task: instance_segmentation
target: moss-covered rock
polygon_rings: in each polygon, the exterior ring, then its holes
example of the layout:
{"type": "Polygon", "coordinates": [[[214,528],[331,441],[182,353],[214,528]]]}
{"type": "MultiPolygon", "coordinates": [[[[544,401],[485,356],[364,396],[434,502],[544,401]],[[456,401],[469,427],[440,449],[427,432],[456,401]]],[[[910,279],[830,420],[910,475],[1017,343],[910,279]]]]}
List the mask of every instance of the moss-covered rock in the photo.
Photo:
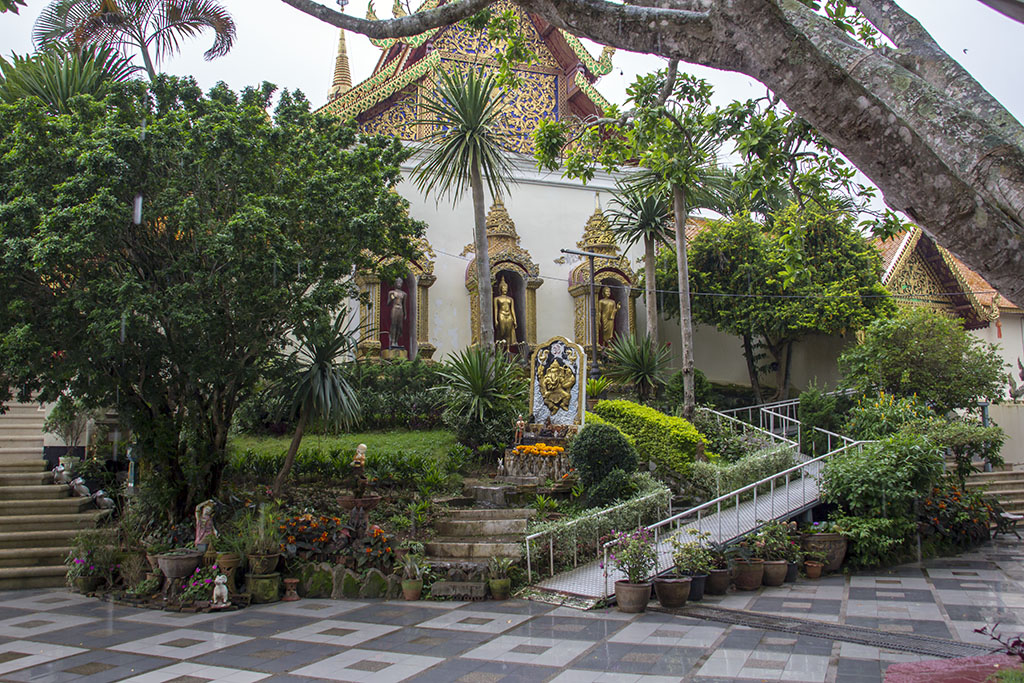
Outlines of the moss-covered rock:
{"type": "Polygon", "coordinates": [[[386,596],[388,586],[386,577],[378,569],[370,569],[363,579],[363,584],[358,597],[365,598],[382,598],[386,596]]]}
{"type": "Polygon", "coordinates": [[[309,564],[303,567],[300,573],[300,592],[303,597],[312,598],[323,598],[332,597],[334,582],[333,570],[329,564],[325,563],[309,564]]]}

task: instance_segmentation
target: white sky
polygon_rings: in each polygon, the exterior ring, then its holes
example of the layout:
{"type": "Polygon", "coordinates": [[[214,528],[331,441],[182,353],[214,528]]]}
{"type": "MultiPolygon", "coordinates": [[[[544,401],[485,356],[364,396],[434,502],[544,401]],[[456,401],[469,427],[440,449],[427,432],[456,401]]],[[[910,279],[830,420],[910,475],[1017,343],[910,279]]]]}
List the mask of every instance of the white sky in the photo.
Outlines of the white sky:
{"type": "MultiPolygon", "coordinates": [[[[316,107],[324,103],[332,75],[337,42],[337,30],[293,9],[278,0],[221,0],[235,18],[238,30],[237,42],[229,55],[207,63],[201,55],[213,40],[204,37],[187,42],[179,56],[163,64],[163,70],[180,75],[193,75],[204,88],[224,80],[235,90],[267,80],[283,88],[302,90],[316,107]]],[[[1024,119],[1024,83],[1020,75],[1024,59],[1024,26],[996,13],[975,0],[900,0],[900,4],[920,19],[940,43],[1020,120],[1024,119]]],[[[598,83],[599,90],[611,101],[621,103],[635,75],[662,67],[664,60],[647,55],[618,52],[614,60],[615,70],[598,83]]],[[[0,54],[31,52],[31,28],[36,17],[46,4],[43,0],[29,0],[19,15],[0,14],[0,54]]],[[[763,95],[764,87],[743,76],[693,66],[691,70],[715,84],[717,103],[763,95]]],[[[347,40],[354,83],[370,75],[380,51],[363,36],[349,33],[347,40]]],[[[352,0],[346,11],[364,17],[367,0],[352,0]]],[[[375,7],[379,16],[390,16],[390,3],[386,0],[378,0],[375,7]]],[[[596,57],[600,48],[590,45],[596,57]]],[[[334,8],[332,0],[320,0],[334,8]]]]}

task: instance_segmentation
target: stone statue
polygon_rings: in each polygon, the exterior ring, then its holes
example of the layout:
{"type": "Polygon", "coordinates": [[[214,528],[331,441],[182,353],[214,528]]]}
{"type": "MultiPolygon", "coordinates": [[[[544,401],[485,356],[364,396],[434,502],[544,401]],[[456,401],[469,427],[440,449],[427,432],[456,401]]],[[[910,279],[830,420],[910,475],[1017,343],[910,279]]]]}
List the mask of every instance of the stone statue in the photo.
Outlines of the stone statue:
{"type": "Polygon", "coordinates": [[[213,500],[206,500],[195,507],[195,545],[196,549],[204,552],[208,549],[209,537],[219,535],[215,527],[214,528],[213,516],[215,504],[213,500]]]}
{"type": "Polygon", "coordinates": [[[599,298],[597,310],[601,343],[605,345],[609,344],[613,338],[615,333],[615,321],[616,315],[621,308],[621,304],[617,302],[612,297],[610,287],[604,286],[601,290],[601,297],[599,298]]]}
{"type": "Polygon", "coordinates": [[[403,282],[401,278],[397,278],[394,282],[394,288],[388,292],[388,303],[390,307],[390,318],[389,337],[391,349],[399,346],[404,331],[405,321],[405,301],[407,294],[402,289],[403,282]]]}
{"type": "Polygon", "coordinates": [[[366,452],[367,448],[366,444],[359,444],[356,450],[356,454],[350,464],[352,481],[352,490],[354,498],[364,498],[367,481],[365,474],[365,470],[366,452]]]}
{"type": "Polygon", "coordinates": [[[212,607],[217,608],[227,607],[230,603],[227,582],[227,575],[221,574],[215,577],[212,599],[212,607]]]}
{"type": "Polygon", "coordinates": [[[522,441],[525,429],[526,423],[524,420],[522,415],[520,413],[517,418],[515,425],[515,436],[514,441],[515,445],[519,445],[522,441]]]}
{"type": "Polygon", "coordinates": [[[517,338],[516,334],[517,324],[514,301],[508,294],[508,285],[503,276],[499,283],[499,295],[494,297],[494,320],[496,335],[496,342],[505,342],[506,350],[511,351],[513,345],[517,344],[517,338]]]}

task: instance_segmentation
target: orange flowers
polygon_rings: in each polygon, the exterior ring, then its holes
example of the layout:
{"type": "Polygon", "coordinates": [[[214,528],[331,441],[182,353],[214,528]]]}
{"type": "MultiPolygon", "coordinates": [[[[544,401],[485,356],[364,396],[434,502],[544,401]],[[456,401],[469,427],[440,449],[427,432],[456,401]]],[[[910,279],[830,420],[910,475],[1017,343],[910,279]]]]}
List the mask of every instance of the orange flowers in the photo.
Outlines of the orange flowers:
{"type": "Polygon", "coordinates": [[[564,452],[564,448],[560,446],[549,446],[543,443],[528,445],[524,444],[516,446],[516,450],[521,453],[529,455],[535,455],[545,457],[554,457],[564,452]]]}

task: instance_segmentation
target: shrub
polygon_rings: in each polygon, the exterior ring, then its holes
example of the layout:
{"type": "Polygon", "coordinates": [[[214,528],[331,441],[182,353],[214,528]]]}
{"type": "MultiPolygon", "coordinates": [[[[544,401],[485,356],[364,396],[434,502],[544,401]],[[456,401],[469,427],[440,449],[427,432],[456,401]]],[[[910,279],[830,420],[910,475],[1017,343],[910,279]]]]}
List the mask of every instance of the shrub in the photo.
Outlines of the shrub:
{"type": "Polygon", "coordinates": [[[836,433],[840,432],[845,414],[850,408],[850,398],[844,394],[827,393],[818,387],[815,382],[799,395],[798,417],[802,425],[802,447],[804,452],[811,455],[824,455],[830,446],[828,436],[817,431],[816,427],[836,433]]]}
{"type": "Polygon", "coordinates": [[[916,524],[912,518],[847,516],[835,518],[835,530],[847,537],[849,544],[847,554],[847,560],[853,569],[869,569],[897,564],[905,559],[910,551],[916,524]]]}
{"type": "Polygon", "coordinates": [[[904,425],[901,431],[925,436],[953,457],[955,463],[954,474],[962,486],[967,477],[973,472],[980,471],[971,463],[976,458],[997,467],[1004,464],[1000,452],[1006,438],[1005,432],[998,426],[986,427],[979,423],[971,420],[938,418],[910,422],[904,425]]]}
{"type": "Polygon", "coordinates": [[[851,407],[843,428],[843,433],[859,440],[871,440],[884,438],[897,432],[907,423],[935,416],[925,403],[916,397],[900,397],[882,392],[875,397],[863,396],[851,407]]]}
{"type": "Polygon", "coordinates": [[[706,451],[711,459],[712,453],[730,462],[735,462],[749,454],[776,446],[779,442],[758,430],[746,425],[720,419],[716,414],[703,410],[696,410],[692,422],[707,443],[706,451]]]}
{"type": "Polygon", "coordinates": [[[357,424],[360,430],[421,429],[439,429],[442,423],[443,397],[433,389],[444,384],[438,365],[417,359],[412,361],[384,362],[357,362],[346,364],[345,375],[357,396],[363,412],[357,424]]]}
{"type": "Polygon", "coordinates": [[[839,359],[840,368],[844,376],[844,385],[858,390],[862,393],[884,392],[901,396],[919,396],[935,406],[938,412],[943,413],[956,408],[972,407],[979,398],[1001,396],[1005,382],[1004,363],[996,347],[978,339],[963,329],[961,321],[918,307],[904,308],[895,318],[875,320],[866,330],[864,342],[845,351],[839,359]]]}
{"type": "Polygon", "coordinates": [[[450,357],[439,373],[444,382],[443,398],[444,406],[443,420],[457,435],[461,443],[474,448],[487,443],[503,442],[511,436],[516,418],[526,403],[527,383],[520,368],[507,358],[506,354],[479,345],[465,349],[450,357]]]}
{"type": "Polygon", "coordinates": [[[694,463],[689,481],[685,492],[693,497],[693,503],[698,504],[743,487],[794,466],[798,463],[790,446],[773,446],[762,450],[748,454],[734,463],[723,463],[711,461],[694,463]]]}
{"type": "Polygon", "coordinates": [[[691,422],[682,418],[669,416],[656,410],[632,402],[619,400],[599,402],[594,410],[596,414],[612,423],[625,433],[634,437],[637,451],[642,460],[653,461],[661,471],[679,477],[689,476],[694,461],[699,454],[703,455],[706,442],[691,422]]]}
{"type": "Polygon", "coordinates": [[[920,513],[921,521],[934,533],[938,534],[941,543],[954,550],[958,551],[987,540],[989,536],[990,516],[993,510],[981,493],[968,490],[954,478],[947,477],[940,482],[923,502],[920,513]]]}
{"type": "MultiPolygon", "coordinates": [[[[601,417],[595,413],[591,412],[586,412],[585,417],[585,425],[608,425],[619,431],[629,444],[635,448],[635,439],[630,435],[623,432],[617,426],[601,417]]],[[[576,437],[572,437],[573,440],[576,437]]]]}
{"type": "Polygon", "coordinates": [[[638,400],[643,402],[665,382],[664,374],[671,358],[668,347],[656,345],[648,336],[639,337],[631,335],[614,338],[607,350],[608,365],[604,374],[620,385],[631,385],[636,389],[638,400]]]}
{"type": "Polygon", "coordinates": [[[586,504],[593,507],[610,505],[623,500],[631,498],[637,491],[637,484],[631,475],[620,469],[613,469],[598,483],[586,488],[586,504]]]}
{"type": "MultiPolygon", "coordinates": [[[[665,386],[665,396],[666,402],[673,410],[684,402],[684,379],[682,369],[671,376],[665,386]]],[[[712,384],[701,370],[694,369],[694,385],[695,403],[704,405],[708,404],[711,398],[713,390],[712,384]]]]}
{"type": "Polygon", "coordinates": [[[569,458],[572,465],[576,469],[581,482],[588,488],[598,485],[615,469],[628,474],[637,470],[637,451],[631,446],[618,429],[606,424],[587,424],[579,432],[573,440],[569,448],[569,458]]]}

